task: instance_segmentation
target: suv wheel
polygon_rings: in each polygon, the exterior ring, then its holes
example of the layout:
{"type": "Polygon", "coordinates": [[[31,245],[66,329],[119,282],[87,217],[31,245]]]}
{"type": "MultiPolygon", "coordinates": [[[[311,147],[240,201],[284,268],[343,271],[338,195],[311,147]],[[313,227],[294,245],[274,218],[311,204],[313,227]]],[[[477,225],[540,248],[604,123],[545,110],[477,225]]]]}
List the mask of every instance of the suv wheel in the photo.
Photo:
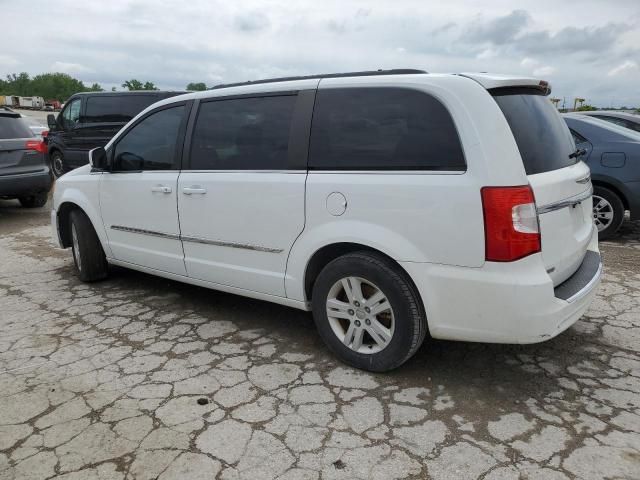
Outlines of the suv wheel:
{"type": "Polygon", "coordinates": [[[56,178],[58,178],[63,175],[64,175],[65,171],[64,160],[62,153],[56,150],[50,154],[50,158],[51,168],[53,173],[56,178]]]}
{"type": "Polygon", "coordinates": [[[415,288],[400,269],[384,257],[367,252],[355,252],[335,259],[322,270],[313,287],[312,302],[314,319],[321,337],[332,351],[344,362],[357,368],[378,372],[391,370],[401,365],[415,353],[423,342],[427,329],[427,322],[415,288]]]}
{"type": "Polygon", "coordinates": [[[90,282],[102,279],[106,277],[108,273],[108,264],[102,247],[98,237],[89,219],[83,211],[75,210],[70,213],[70,225],[72,244],[72,252],[77,274],[81,281],[90,282]]]}
{"type": "Polygon", "coordinates": [[[48,193],[44,192],[46,193],[41,193],[33,195],[20,197],[18,199],[22,207],[27,208],[39,208],[43,207],[46,203],[48,199],[48,193]]]}
{"type": "Polygon", "coordinates": [[[624,206],[620,198],[615,193],[608,189],[600,186],[595,186],[593,197],[593,214],[594,222],[598,230],[599,240],[605,240],[613,237],[621,225],[623,220],[625,211],[624,206]]]}

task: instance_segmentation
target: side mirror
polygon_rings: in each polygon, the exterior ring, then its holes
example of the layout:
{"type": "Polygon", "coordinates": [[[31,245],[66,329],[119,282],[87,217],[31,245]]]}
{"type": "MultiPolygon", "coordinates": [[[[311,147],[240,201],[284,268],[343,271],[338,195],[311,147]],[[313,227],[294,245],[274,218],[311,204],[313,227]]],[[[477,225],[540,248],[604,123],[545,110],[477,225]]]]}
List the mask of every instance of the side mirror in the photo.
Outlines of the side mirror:
{"type": "Polygon", "coordinates": [[[110,164],[106,150],[102,147],[98,147],[89,151],[89,162],[93,169],[104,171],[110,171],[110,164]]]}
{"type": "Polygon", "coordinates": [[[47,123],[50,130],[54,130],[57,126],[55,115],[51,114],[48,114],[47,117],[47,123]]]}

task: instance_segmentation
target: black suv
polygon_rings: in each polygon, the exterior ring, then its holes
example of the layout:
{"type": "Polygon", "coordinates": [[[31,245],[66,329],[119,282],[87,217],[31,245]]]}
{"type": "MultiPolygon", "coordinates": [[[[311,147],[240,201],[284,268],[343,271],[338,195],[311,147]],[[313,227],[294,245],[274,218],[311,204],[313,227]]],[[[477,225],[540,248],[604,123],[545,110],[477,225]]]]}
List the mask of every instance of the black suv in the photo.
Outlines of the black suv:
{"type": "Polygon", "coordinates": [[[46,146],[40,137],[36,137],[18,113],[14,112],[7,108],[0,107],[0,198],[17,198],[23,207],[31,208],[44,206],[47,200],[48,194],[52,184],[52,179],[46,159],[46,146]]]}
{"type": "Polygon", "coordinates": [[[96,92],[78,93],[69,98],[64,107],[57,117],[50,113],[47,118],[50,130],[47,140],[52,170],[57,178],[67,171],[88,163],[88,151],[94,148],[105,146],[108,142],[125,124],[148,106],[160,100],[185,93],[180,91],[134,91],[130,92],[96,92]]]}

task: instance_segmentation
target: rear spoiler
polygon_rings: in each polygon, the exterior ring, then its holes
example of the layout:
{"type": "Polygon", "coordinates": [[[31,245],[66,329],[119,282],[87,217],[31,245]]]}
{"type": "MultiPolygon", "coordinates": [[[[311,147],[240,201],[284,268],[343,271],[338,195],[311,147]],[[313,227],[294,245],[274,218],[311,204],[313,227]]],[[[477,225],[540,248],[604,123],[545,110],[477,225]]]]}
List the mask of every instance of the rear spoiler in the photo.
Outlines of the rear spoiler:
{"type": "Polygon", "coordinates": [[[551,92],[551,86],[548,81],[529,77],[523,77],[507,75],[480,73],[459,73],[457,75],[474,80],[488,90],[504,89],[509,88],[520,88],[533,89],[537,90],[544,95],[549,95],[551,92]]]}

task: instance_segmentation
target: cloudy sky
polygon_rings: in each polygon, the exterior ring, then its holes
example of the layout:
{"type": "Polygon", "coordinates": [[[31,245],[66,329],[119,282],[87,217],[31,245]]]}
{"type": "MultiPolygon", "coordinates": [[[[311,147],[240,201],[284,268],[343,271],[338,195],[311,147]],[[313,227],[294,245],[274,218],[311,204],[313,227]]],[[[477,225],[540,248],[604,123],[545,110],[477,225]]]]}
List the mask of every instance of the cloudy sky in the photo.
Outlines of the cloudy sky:
{"type": "Polygon", "coordinates": [[[368,69],[410,67],[436,72],[482,71],[534,75],[551,81],[555,96],[565,97],[568,105],[578,95],[599,106],[640,105],[640,0],[370,0],[366,1],[244,0],[112,0],[105,2],[74,0],[0,0],[1,30],[0,75],[23,71],[34,74],[50,71],[66,72],[88,83],[98,82],[109,88],[131,78],[154,81],[161,88],[183,89],[189,82],[219,83],[279,76],[368,69]]]}

